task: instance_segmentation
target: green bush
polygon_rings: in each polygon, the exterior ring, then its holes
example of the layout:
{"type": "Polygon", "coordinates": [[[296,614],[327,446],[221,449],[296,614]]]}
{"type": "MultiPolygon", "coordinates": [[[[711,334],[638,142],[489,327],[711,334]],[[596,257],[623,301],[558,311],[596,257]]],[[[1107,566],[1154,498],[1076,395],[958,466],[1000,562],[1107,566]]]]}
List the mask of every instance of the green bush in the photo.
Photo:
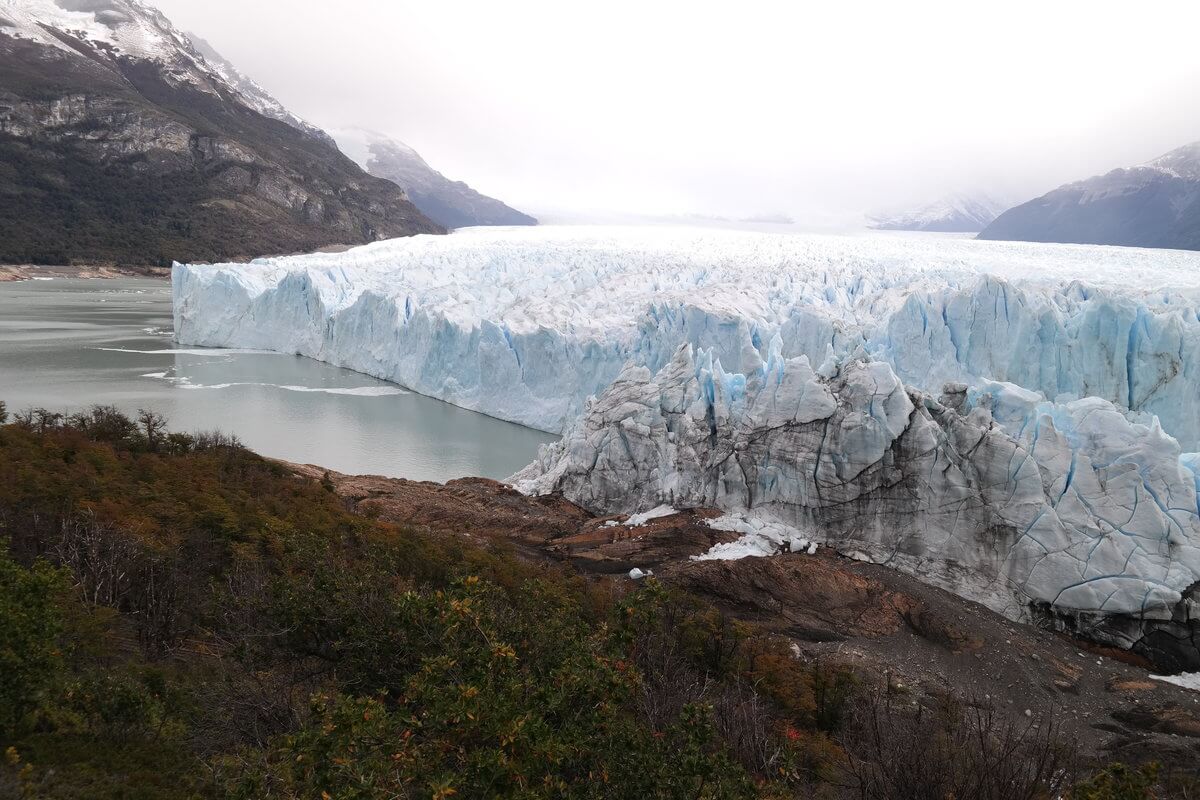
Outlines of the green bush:
{"type": "Polygon", "coordinates": [[[229,776],[231,794],[246,798],[274,794],[298,797],[381,797],[411,789],[419,796],[514,797],[752,797],[754,788],[744,770],[729,758],[705,707],[688,706],[666,730],[654,731],[630,711],[642,679],[612,628],[588,626],[575,599],[545,581],[528,581],[511,594],[490,582],[470,575],[436,591],[400,590],[392,573],[350,572],[335,562],[328,570],[319,565],[312,574],[287,581],[277,592],[281,623],[299,634],[298,642],[334,663],[341,691],[316,697],[308,726],[276,741],[259,768],[229,776]]]}
{"type": "Polygon", "coordinates": [[[74,715],[81,729],[101,737],[115,744],[136,743],[162,731],[167,718],[167,696],[170,692],[160,672],[151,670],[139,675],[135,670],[127,669],[96,671],[82,676],[67,687],[60,701],[61,711],[74,715]]]}
{"type": "Polygon", "coordinates": [[[63,661],[58,642],[62,627],[62,617],[56,605],[56,598],[67,590],[65,575],[41,560],[28,569],[17,565],[11,558],[4,543],[0,539],[0,744],[10,741],[21,729],[28,715],[38,709],[61,676],[63,661]]]}
{"type": "Polygon", "coordinates": [[[1159,765],[1151,763],[1137,768],[1119,763],[1115,763],[1102,770],[1088,780],[1075,787],[1070,795],[1071,800],[1153,800],[1157,796],[1155,790],[1158,783],[1159,765]]]}

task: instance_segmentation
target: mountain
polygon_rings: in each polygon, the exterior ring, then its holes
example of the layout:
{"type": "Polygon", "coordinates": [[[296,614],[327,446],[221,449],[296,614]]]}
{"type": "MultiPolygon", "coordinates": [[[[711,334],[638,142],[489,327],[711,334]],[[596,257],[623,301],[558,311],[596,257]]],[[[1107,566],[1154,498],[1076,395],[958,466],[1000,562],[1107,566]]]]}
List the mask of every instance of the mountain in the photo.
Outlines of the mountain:
{"type": "Polygon", "coordinates": [[[1200,166],[1200,142],[1194,142],[1143,165],[1116,169],[1106,174],[1062,186],[1043,196],[1011,209],[1001,215],[979,235],[982,239],[1099,244],[1195,250],[1200,249],[1200,166]]]}
{"type": "Polygon", "coordinates": [[[341,149],[372,175],[392,181],[404,189],[410,199],[426,216],[447,228],[479,226],[537,225],[537,219],[512,208],[499,200],[481,194],[463,182],[450,180],[433,168],[411,147],[377,132],[359,128],[348,128],[332,132],[341,149]]]}
{"type": "Polygon", "coordinates": [[[978,232],[987,227],[1004,209],[1005,205],[986,195],[971,196],[956,194],[945,197],[914,211],[874,216],[869,221],[869,227],[879,230],[946,232],[978,232]]]}
{"type": "Polygon", "coordinates": [[[260,89],[238,79],[227,64],[214,65],[158,11],[135,0],[1,0],[0,5],[0,262],[156,264],[249,257],[443,230],[416,209],[394,184],[368,175],[326,139],[306,129],[260,89]]]}
{"type": "Polygon", "coordinates": [[[204,39],[193,33],[189,32],[186,37],[195,49],[227,84],[236,90],[247,105],[267,117],[284,122],[293,127],[326,144],[336,147],[336,141],[324,131],[292,113],[264,89],[240,71],[204,39]]]}

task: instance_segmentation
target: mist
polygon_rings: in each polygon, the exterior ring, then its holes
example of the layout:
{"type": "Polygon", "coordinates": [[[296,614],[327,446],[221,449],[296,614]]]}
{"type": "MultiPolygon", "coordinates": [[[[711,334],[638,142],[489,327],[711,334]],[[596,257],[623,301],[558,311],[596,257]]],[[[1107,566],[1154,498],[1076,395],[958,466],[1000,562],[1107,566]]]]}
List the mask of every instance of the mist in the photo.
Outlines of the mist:
{"type": "Polygon", "coordinates": [[[1139,162],[1200,138],[1200,60],[1195,56],[1194,31],[1200,28],[1200,3],[1168,2],[1140,6],[1114,2],[898,3],[860,2],[830,4],[681,2],[578,4],[532,0],[426,3],[373,0],[151,0],[181,28],[199,34],[296,113],[325,128],[360,126],[384,132],[414,146],[436,169],[532,213],[569,219],[621,214],[790,215],[809,228],[853,225],[866,213],[927,202],[949,192],[990,192],[1015,204],[1063,183],[1139,162]]]}

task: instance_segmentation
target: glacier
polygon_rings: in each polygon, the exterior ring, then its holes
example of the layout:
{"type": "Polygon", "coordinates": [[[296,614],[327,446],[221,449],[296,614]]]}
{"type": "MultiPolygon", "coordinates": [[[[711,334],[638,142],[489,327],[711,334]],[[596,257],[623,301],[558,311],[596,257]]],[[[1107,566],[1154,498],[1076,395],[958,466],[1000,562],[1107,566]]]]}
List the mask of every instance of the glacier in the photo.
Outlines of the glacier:
{"type": "Polygon", "coordinates": [[[773,338],[766,362],[750,375],[725,373],[712,351],[683,346],[658,374],[631,363],[561,440],[544,448],[536,461],[512,479],[519,490],[533,494],[560,492],[583,507],[607,513],[629,512],[659,504],[752,512],[747,544],[731,548],[745,555],[771,536],[788,548],[799,537],[833,547],[842,554],[894,567],[1015,619],[1050,624],[1144,654],[1168,669],[1200,669],[1200,520],[1195,463],[1157,423],[1137,424],[1109,401],[1093,397],[1058,404],[1010,383],[949,384],[938,398],[905,386],[890,365],[857,352],[840,363],[814,371],[806,355],[785,359],[779,336],[773,338]]]}
{"type": "Polygon", "coordinates": [[[598,513],[638,513],[659,507],[711,506],[744,520],[762,543],[764,530],[895,567],[1017,619],[1041,622],[1143,653],[1171,669],[1200,669],[1200,357],[1200,253],[918,237],[784,235],[667,228],[550,227],[530,229],[478,229],[376,243],[344,252],[264,259],[247,264],[176,265],[173,272],[175,338],[181,345],[265,349],[317,357],[492,416],[565,435],[513,480],[524,492],[557,492],[598,513]]]}
{"type": "Polygon", "coordinates": [[[659,371],[682,343],[713,350],[728,371],[748,373],[759,367],[772,336],[781,336],[785,358],[806,355],[815,366],[861,347],[911,386],[935,393],[947,382],[1007,381],[1054,399],[1100,397],[1159,423],[1188,449],[1200,451],[1200,253],[889,236],[805,236],[664,228],[550,227],[530,229],[470,229],[444,237],[422,236],[376,243],[345,252],[258,260],[249,264],[174,266],[175,336],[184,345],[258,348],[297,353],[373,375],[469,409],[558,434],[582,413],[584,400],[603,391],[629,361],[659,371]]]}

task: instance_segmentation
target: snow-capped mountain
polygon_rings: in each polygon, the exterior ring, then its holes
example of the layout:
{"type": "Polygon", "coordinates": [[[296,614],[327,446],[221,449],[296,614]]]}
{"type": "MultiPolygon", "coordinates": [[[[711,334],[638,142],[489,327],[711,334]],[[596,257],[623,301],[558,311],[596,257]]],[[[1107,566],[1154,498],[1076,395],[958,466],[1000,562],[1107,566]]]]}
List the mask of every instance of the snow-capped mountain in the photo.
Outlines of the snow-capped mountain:
{"type": "Polygon", "coordinates": [[[176,260],[217,259],[309,250],[336,242],[347,244],[440,229],[412,206],[395,185],[369,176],[324,139],[262,112],[279,106],[260,90],[252,91],[210,61],[157,10],[137,0],[0,0],[0,162],[10,168],[0,173],[0,261],[166,263],[176,260]]]}
{"type": "Polygon", "coordinates": [[[875,215],[869,219],[869,228],[882,230],[970,233],[979,232],[987,226],[1008,206],[984,194],[971,196],[955,193],[913,211],[875,215]]]}
{"type": "Polygon", "coordinates": [[[1114,170],[1106,174],[1062,186],[1038,198],[1006,211],[979,235],[983,239],[1102,244],[1177,249],[1200,249],[1200,141],[1181,147],[1145,164],[1114,170]]]}
{"type": "Polygon", "coordinates": [[[410,146],[379,133],[361,128],[348,128],[331,131],[343,151],[374,176],[392,181],[404,189],[410,199],[426,216],[447,228],[504,225],[536,225],[536,219],[512,208],[498,200],[481,194],[463,182],[450,180],[433,168],[410,146]]]}
{"type": "Polygon", "coordinates": [[[94,52],[85,55],[110,59],[123,58],[161,63],[178,79],[208,90],[209,69],[192,49],[186,38],[157,10],[137,0],[1,0],[0,9],[4,34],[55,49],[66,55],[79,54],[79,44],[94,52]]]}
{"type": "Polygon", "coordinates": [[[228,85],[237,90],[244,102],[250,107],[267,117],[281,121],[325,143],[336,147],[336,142],[326,132],[294,114],[264,89],[240,71],[204,39],[193,33],[187,33],[187,39],[195,49],[228,85]]]}

